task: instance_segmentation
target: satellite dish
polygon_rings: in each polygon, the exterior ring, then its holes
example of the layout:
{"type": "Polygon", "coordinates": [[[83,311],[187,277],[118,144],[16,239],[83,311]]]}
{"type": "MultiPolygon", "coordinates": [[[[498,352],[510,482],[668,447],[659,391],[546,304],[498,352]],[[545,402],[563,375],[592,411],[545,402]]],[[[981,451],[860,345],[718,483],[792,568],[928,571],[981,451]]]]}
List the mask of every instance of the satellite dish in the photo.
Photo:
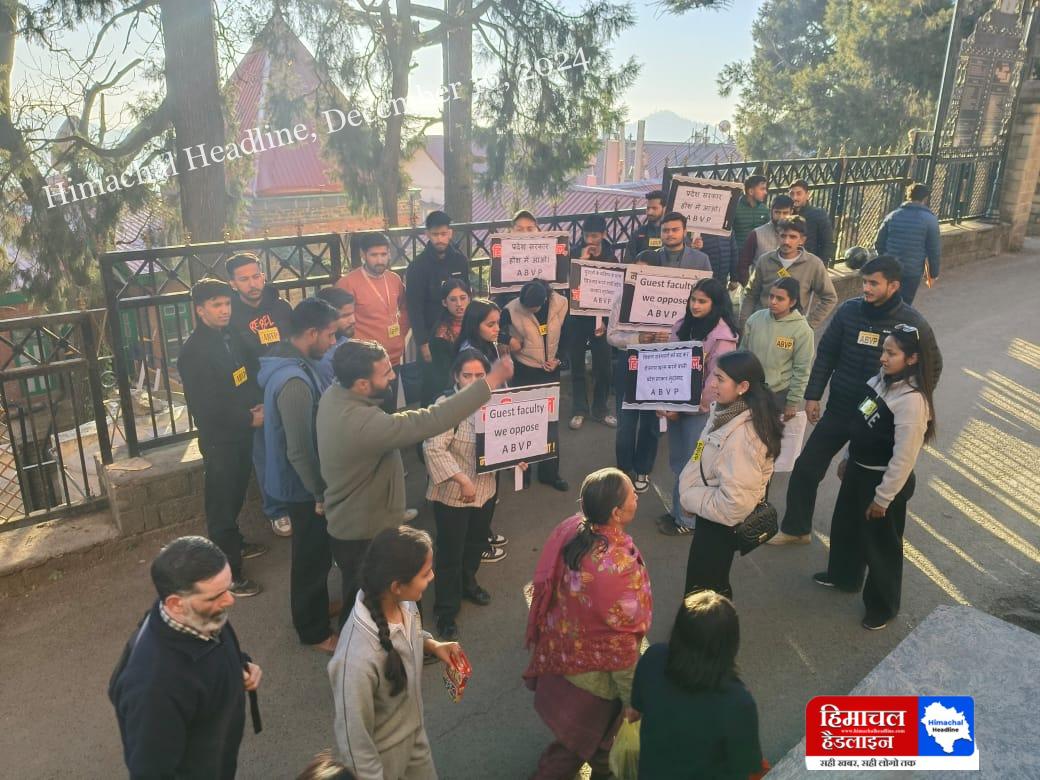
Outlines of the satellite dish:
{"type": "Polygon", "coordinates": [[[727,120],[722,120],[718,125],[718,129],[723,133],[728,133],[731,128],[731,123],[727,120]]]}

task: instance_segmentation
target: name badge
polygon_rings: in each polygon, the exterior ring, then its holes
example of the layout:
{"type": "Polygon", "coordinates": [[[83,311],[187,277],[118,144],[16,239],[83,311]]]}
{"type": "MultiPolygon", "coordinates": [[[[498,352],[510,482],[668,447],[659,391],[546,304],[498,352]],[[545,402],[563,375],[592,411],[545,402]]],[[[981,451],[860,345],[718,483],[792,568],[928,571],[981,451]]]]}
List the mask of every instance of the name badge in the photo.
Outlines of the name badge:
{"type": "Polygon", "coordinates": [[[858,408],[858,409],[864,417],[869,419],[877,410],[878,406],[875,400],[868,398],[862,401],[858,408]]]}
{"type": "Polygon", "coordinates": [[[236,387],[240,386],[247,381],[247,373],[246,368],[243,366],[233,372],[233,380],[236,387]]]}
{"type": "Polygon", "coordinates": [[[776,347],[781,349],[788,350],[793,350],[794,342],[793,338],[787,337],[778,337],[775,343],[776,347]]]}
{"type": "Polygon", "coordinates": [[[662,245],[662,238],[656,238],[650,237],[652,238],[648,238],[648,248],[660,248],[662,245]]]}
{"type": "Polygon", "coordinates": [[[548,328],[547,324],[539,324],[539,334],[544,337],[548,332],[548,328]]]}
{"type": "Polygon", "coordinates": [[[860,331],[857,340],[857,344],[873,347],[879,346],[880,341],[879,334],[868,331],[860,331]]]}
{"type": "Polygon", "coordinates": [[[695,450],[691,457],[691,462],[699,462],[702,456],[704,449],[706,443],[702,440],[698,440],[696,445],[695,450]]]}
{"type": "Polygon", "coordinates": [[[399,323],[394,323],[388,326],[388,336],[391,338],[395,338],[401,336],[401,328],[399,323]]]}
{"type": "Polygon", "coordinates": [[[280,333],[277,327],[258,329],[257,335],[261,344],[266,345],[279,342],[280,340],[280,333]]]}
{"type": "Polygon", "coordinates": [[[782,267],[777,271],[778,277],[783,278],[790,278],[790,274],[786,268],[782,267]]]}

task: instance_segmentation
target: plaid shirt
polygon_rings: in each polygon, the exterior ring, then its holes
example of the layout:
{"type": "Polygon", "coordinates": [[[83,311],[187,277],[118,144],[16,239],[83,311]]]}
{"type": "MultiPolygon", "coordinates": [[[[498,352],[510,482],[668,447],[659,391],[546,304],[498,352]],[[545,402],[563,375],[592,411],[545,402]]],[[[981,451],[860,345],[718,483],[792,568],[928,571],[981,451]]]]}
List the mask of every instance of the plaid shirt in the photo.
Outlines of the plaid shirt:
{"type": "Polygon", "coordinates": [[[159,608],[161,617],[168,627],[174,630],[194,637],[203,641],[214,641],[219,642],[219,638],[206,635],[172,618],[166,611],[164,606],[160,603],[159,608]]]}
{"type": "Polygon", "coordinates": [[[495,474],[476,474],[476,436],[474,420],[475,414],[463,419],[456,429],[447,431],[425,441],[423,446],[425,459],[430,478],[426,498],[452,507],[479,508],[496,495],[495,474]],[[476,499],[469,503],[461,501],[462,489],[451,477],[460,472],[467,474],[476,486],[476,499]]]}

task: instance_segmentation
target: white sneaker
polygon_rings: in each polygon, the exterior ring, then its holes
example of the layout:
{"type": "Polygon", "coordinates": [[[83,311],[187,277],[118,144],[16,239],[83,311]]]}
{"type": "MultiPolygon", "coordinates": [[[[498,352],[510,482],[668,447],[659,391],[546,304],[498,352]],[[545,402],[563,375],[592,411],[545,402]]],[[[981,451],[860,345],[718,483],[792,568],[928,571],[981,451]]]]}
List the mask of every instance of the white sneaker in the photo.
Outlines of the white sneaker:
{"type": "Polygon", "coordinates": [[[571,419],[569,423],[570,429],[575,430],[579,429],[583,426],[585,417],[582,415],[574,415],[571,419]]]}
{"type": "Polygon", "coordinates": [[[290,516],[283,516],[281,517],[271,519],[271,525],[273,533],[277,536],[282,537],[290,537],[292,534],[292,526],[290,516]]]}
{"type": "Polygon", "coordinates": [[[616,416],[612,414],[606,414],[602,420],[603,424],[611,428],[616,428],[618,424],[618,421],[616,416]]]}
{"type": "Polygon", "coordinates": [[[765,543],[776,546],[787,545],[807,545],[811,543],[811,534],[799,535],[790,535],[780,531],[765,543]]]}
{"type": "Polygon", "coordinates": [[[413,508],[409,508],[405,510],[402,522],[406,524],[411,522],[415,520],[418,514],[418,510],[413,508]]]}

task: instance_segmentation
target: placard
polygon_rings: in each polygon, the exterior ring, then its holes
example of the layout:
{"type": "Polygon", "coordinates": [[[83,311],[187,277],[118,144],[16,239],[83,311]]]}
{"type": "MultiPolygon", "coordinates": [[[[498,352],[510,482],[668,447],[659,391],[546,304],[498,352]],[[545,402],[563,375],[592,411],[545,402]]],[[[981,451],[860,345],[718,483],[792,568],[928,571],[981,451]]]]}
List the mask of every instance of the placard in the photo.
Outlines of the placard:
{"type": "Polygon", "coordinates": [[[475,426],[477,441],[477,474],[488,473],[511,468],[522,462],[532,463],[558,457],[560,383],[550,383],[516,388],[503,388],[492,392],[491,400],[476,413],[475,426]]]}
{"type": "Polygon", "coordinates": [[[666,208],[666,212],[677,211],[687,217],[687,231],[723,236],[731,236],[733,217],[740,197],[744,194],[743,184],[735,182],[728,182],[675,175],[670,181],[666,208]]]}
{"type": "Polygon", "coordinates": [[[707,271],[639,265],[626,266],[619,320],[616,327],[621,330],[651,332],[667,332],[685,313],[691,290],[699,279],[711,277],[712,273],[707,271]]]}
{"type": "Polygon", "coordinates": [[[701,391],[703,383],[703,343],[699,341],[687,341],[632,346],[626,351],[627,368],[624,384],[623,409],[692,412],[699,411],[701,391]]]}
{"type": "Polygon", "coordinates": [[[594,261],[581,259],[572,259],[570,269],[570,315],[608,317],[616,297],[622,293],[625,273],[628,266],[624,264],[594,261]]]}
{"type": "Polygon", "coordinates": [[[518,292],[524,284],[536,279],[543,279],[552,287],[560,289],[568,287],[568,271],[570,263],[567,233],[519,233],[508,232],[491,235],[489,242],[491,258],[490,265],[490,293],[518,292]]]}

